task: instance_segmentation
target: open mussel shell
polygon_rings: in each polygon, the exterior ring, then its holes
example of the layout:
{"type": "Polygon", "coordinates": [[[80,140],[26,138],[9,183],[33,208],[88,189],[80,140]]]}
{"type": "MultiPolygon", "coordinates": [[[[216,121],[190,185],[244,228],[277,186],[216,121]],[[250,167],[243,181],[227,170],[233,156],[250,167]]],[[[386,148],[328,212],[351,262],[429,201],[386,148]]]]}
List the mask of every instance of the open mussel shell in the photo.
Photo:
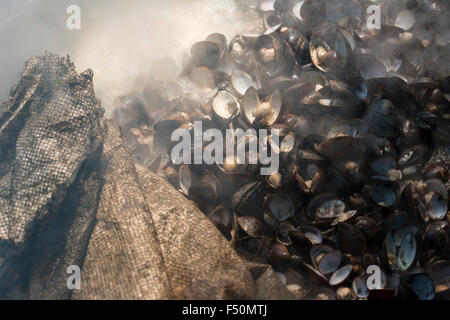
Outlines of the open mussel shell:
{"type": "Polygon", "coordinates": [[[342,259],[342,255],[340,251],[335,250],[331,252],[324,255],[323,256],[317,264],[318,271],[325,275],[332,273],[337,270],[337,269],[341,263],[342,259]]]}
{"type": "Polygon", "coordinates": [[[330,69],[330,65],[337,60],[337,53],[331,49],[329,45],[321,38],[318,36],[316,36],[310,39],[310,55],[311,59],[314,64],[320,71],[324,72],[328,72],[330,69]]]}
{"type": "Polygon", "coordinates": [[[338,71],[347,65],[347,41],[340,31],[329,28],[329,29],[320,30],[318,34],[313,35],[310,40],[310,56],[313,63],[321,72],[338,71]]]}
{"type": "Polygon", "coordinates": [[[278,222],[282,222],[288,220],[294,216],[294,207],[291,201],[287,196],[281,195],[276,195],[269,198],[267,202],[267,207],[268,211],[278,222]]]}
{"type": "Polygon", "coordinates": [[[327,254],[332,252],[335,251],[333,248],[328,245],[323,244],[319,244],[311,247],[310,252],[310,258],[313,266],[317,269],[318,265],[318,264],[322,258],[323,257],[327,254]]]}
{"type": "Polygon", "coordinates": [[[321,244],[323,240],[323,236],[319,229],[311,226],[306,226],[298,228],[300,230],[289,231],[289,236],[294,247],[298,250],[303,251],[307,250],[314,245],[321,244]]]}
{"type": "Polygon", "coordinates": [[[260,237],[263,233],[263,225],[261,221],[255,217],[251,216],[243,216],[237,218],[237,222],[240,228],[243,237],[244,236],[249,236],[253,238],[260,237]]]}
{"type": "Polygon", "coordinates": [[[244,67],[248,67],[252,60],[252,53],[253,43],[252,39],[243,35],[236,35],[230,42],[228,46],[228,55],[231,61],[240,66],[244,67]]]}
{"type": "Polygon", "coordinates": [[[282,97],[279,89],[272,93],[268,101],[262,102],[259,98],[257,91],[251,86],[246,92],[243,99],[243,112],[246,119],[249,124],[258,124],[268,126],[274,125],[281,115],[282,107],[282,97]]]}
{"type": "Polygon", "coordinates": [[[222,206],[219,206],[207,215],[210,220],[218,229],[224,236],[228,240],[232,239],[231,238],[231,231],[233,227],[233,215],[231,211],[226,208],[222,206]]]}
{"type": "Polygon", "coordinates": [[[239,115],[240,111],[240,105],[238,100],[229,92],[225,90],[219,90],[212,102],[212,110],[216,118],[223,121],[235,119],[239,115]]]}
{"type": "Polygon", "coordinates": [[[449,180],[449,171],[446,165],[442,162],[435,162],[437,163],[432,163],[427,166],[424,170],[423,175],[422,177],[426,180],[434,179],[438,179],[445,183],[449,180]]]}
{"type": "Polygon", "coordinates": [[[253,87],[249,87],[251,88],[248,88],[243,98],[242,105],[245,117],[249,124],[253,124],[256,118],[254,114],[255,114],[255,110],[260,106],[261,102],[259,98],[257,90],[253,87]]]}
{"type": "Polygon", "coordinates": [[[448,192],[445,186],[441,180],[435,179],[431,179],[423,183],[419,183],[416,189],[420,189],[422,196],[418,201],[418,209],[423,219],[427,222],[430,218],[434,220],[442,220],[446,216],[448,209],[448,192]]]}
{"type": "Polygon", "coordinates": [[[404,237],[398,251],[397,264],[398,268],[402,271],[408,270],[412,265],[415,260],[416,256],[417,248],[417,244],[415,238],[411,233],[407,233],[404,237]]]}
{"type": "Polygon", "coordinates": [[[192,171],[188,165],[184,164],[180,166],[178,174],[179,179],[179,183],[181,191],[187,196],[190,188],[199,178],[198,178],[197,174],[192,171]]]}
{"type": "Polygon", "coordinates": [[[393,157],[389,155],[385,155],[375,160],[370,163],[370,167],[373,173],[372,179],[386,181],[398,181],[402,179],[402,173],[397,167],[397,163],[393,157]]]}
{"type": "Polygon", "coordinates": [[[328,178],[326,175],[325,170],[314,165],[307,166],[312,169],[306,169],[306,177],[302,176],[300,172],[295,172],[294,177],[298,184],[298,185],[303,192],[307,194],[316,194],[320,192],[325,190],[325,186],[328,182],[328,178]]]}
{"type": "Polygon", "coordinates": [[[341,284],[347,280],[351,274],[353,270],[353,265],[347,265],[340,268],[333,273],[329,280],[329,284],[332,286],[340,285],[341,284]]]}
{"type": "Polygon", "coordinates": [[[390,207],[394,206],[397,202],[397,200],[396,195],[392,189],[386,187],[380,186],[374,186],[370,188],[369,193],[370,198],[377,204],[382,207],[390,207]]]}
{"type": "Polygon", "coordinates": [[[303,226],[299,228],[299,230],[303,235],[309,239],[309,240],[313,245],[320,244],[323,242],[323,236],[321,232],[318,228],[311,226],[303,226]]]}
{"type": "Polygon", "coordinates": [[[295,149],[296,138],[294,133],[288,130],[286,125],[276,124],[271,127],[272,133],[268,138],[268,142],[271,148],[272,152],[279,154],[284,154],[289,153],[295,149]],[[274,130],[277,130],[278,141],[274,141],[274,136],[273,134],[274,130]]]}
{"type": "Polygon", "coordinates": [[[258,122],[270,127],[274,125],[279,119],[282,113],[282,96],[280,91],[276,89],[276,91],[272,93],[268,102],[262,104],[254,110],[253,114],[258,122]]]}
{"type": "Polygon", "coordinates": [[[231,83],[234,90],[240,97],[244,96],[248,89],[252,87],[254,88],[258,88],[259,86],[251,76],[245,72],[240,70],[234,70],[231,77],[231,83]]]}
{"type": "Polygon", "coordinates": [[[447,213],[448,209],[448,201],[440,195],[436,193],[431,196],[431,197],[428,203],[428,210],[427,212],[429,217],[434,220],[439,220],[444,219],[447,213]]]}
{"type": "Polygon", "coordinates": [[[294,69],[295,63],[294,54],[289,44],[280,36],[276,34],[272,34],[268,35],[261,35],[256,41],[254,49],[254,58],[257,70],[265,77],[272,78],[280,76],[291,76],[294,69]]]}
{"type": "Polygon", "coordinates": [[[240,216],[252,215],[253,216],[259,216],[262,214],[263,208],[264,199],[267,193],[267,191],[262,183],[262,182],[257,181],[246,185],[239,189],[233,196],[231,200],[233,209],[236,214],[240,216]]]}
{"type": "Polygon", "coordinates": [[[366,278],[364,277],[355,277],[352,284],[352,289],[355,294],[356,294],[358,298],[363,299],[364,299],[368,298],[369,294],[369,290],[366,283],[366,278]]]}
{"type": "Polygon", "coordinates": [[[265,11],[263,15],[263,19],[264,29],[267,30],[268,30],[275,27],[281,27],[282,19],[281,21],[281,16],[275,11],[265,11]]]}
{"type": "Polygon", "coordinates": [[[358,211],[356,210],[349,210],[351,211],[344,212],[338,215],[335,220],[331,223],[331,226],[334,226],[340,223],[345,222],[350,220],[357,215],[358,211]]]}
{"type": "Polygon", "coordinates": [[[209,35],[208,36],[205,40],[206,41],[212,42],[218,45],[218,46],[220,50],[220,56],[221,58],[226,51],[227,49],[227,40],[226,36],[220,33],[213,33],[209,35]]]}
{"type": "Polygon", "coordinates": [[[308,208],[308,213],[311,218],[316,219],[334,219],[345,211],[345,204],[342,200],[338,199],[332,194],[323,194],[318,196],[311,200],[310,204],[308,208]]]}

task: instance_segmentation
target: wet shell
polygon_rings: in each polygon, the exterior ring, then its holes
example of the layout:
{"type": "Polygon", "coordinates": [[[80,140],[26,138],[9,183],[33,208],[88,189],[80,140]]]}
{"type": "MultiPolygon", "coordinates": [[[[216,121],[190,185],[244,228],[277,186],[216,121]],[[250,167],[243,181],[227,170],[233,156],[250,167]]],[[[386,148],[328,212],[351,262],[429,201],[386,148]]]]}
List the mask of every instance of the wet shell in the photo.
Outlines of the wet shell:
{"type": "Polygon", "coordinates": [[[365,118],[365,122],[371,131],[381,136],[388,138],[393,138],[397,137],[400,133],[400,121],[397,114],[395,107],[391,101],[387,100],[379,100],[371,105],[367,114],[365,118]]]}
{"type": "Polygon", "coordinates": [[[267,193],[262,183],[260,182],[253,182],[246,185],[241,188],[233,195],[232,200],[232,205],[233,209],[237,215],[244,216],[246,215],[259,216],[262,214],[264,199],[267,193]]]}

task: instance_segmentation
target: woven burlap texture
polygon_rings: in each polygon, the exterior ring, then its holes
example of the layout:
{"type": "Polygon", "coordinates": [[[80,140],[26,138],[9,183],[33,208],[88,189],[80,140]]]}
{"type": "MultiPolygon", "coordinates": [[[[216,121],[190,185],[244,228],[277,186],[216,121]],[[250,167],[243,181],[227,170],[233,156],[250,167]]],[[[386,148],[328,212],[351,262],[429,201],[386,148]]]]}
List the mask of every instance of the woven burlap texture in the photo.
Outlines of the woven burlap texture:
{"type": "Polygon", "coordinates": [[[124,144],[119,131],[113,123],[104,120],[93,90],[91,70],[78,75],[69,59],[47,54],[30,60],[17,87],[13,89],[0,123],[0,283],[0,296],[11,298],[34,299],[280,299],[292,297],[269,266],[248,263],[240,259],[226,240],[199,209],[165,181],[148,170],[136,166],[130,153],[124,144]],[[74,264],[81,267],[81,289],[72,291],[66,288],[67,267],[74,264]]]}

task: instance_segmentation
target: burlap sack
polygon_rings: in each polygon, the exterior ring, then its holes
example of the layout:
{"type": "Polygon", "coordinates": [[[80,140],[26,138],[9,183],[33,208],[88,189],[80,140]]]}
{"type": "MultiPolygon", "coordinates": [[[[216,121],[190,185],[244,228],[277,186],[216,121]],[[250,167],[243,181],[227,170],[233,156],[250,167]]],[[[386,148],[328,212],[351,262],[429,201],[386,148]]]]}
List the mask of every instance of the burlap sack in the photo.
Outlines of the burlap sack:
{"type": "Polygon", "coordinates": [[[292,298],[269,266],[253,264],[241,260],[220,233],[198,209],[195,204],[187,200],[166,182],[152,173],[134,164],[130,153],[124,145],[118,129],[110,122],[103,120],[103,114],[93,90],[91,70],[78,75],[69,59],[47,54],[43,57],[31,59],[26,65],[25,72],[6,105],[6,110],[0,117],[0,297],[12,299],[274,299],[292,298]],[[71,265],[81,266],[81,289],[72,291],[67,288],[67,268],[71,265]]]}

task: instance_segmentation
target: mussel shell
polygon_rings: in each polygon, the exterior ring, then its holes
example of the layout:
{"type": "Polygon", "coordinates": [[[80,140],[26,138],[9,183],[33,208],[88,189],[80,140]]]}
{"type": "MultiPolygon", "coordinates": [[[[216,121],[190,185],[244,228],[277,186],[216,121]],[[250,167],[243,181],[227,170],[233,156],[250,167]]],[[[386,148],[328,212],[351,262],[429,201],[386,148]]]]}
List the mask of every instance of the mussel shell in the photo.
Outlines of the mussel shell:
{"type": "Polygon", "coordinates": [[[331,252],[324,255],[317,264],[318,271],[325,275],[332,273],[337,270],[337,269],[341,263],[342,259],[342,255],[341,252],[336,250],[331,252]]]}
{"type": "Polygon", "coordinates": [[[271,78],[282,76],[291,76],[294,69],[295,63],[294,54],[289,44],[280,36],[275,34],[269,35],[261,35],[256,41],[254,49],[254,58],[257,69],[263,74],[261,75],[271,78]]]}
{"type": "Polygon", "coordinates": [[[217,205],[218,197],[216,191],[213,186],[206,182],[201,180],[195,183],[189,188],[188,197],[192,200],[199,206],[200,210],[206,214],[210,213],[217,205]]]}
{"type": "Polygon", "coordinates": [[[270,249],[267,255],[267,258],[269,262],[276,271],[285,271],[289,266],[291,262],[292,258],[292,257],[288,250],[286,246],[279,244],[274,244],[270,249]]]}
{"type": "Polygon", "coordinates": [[[212,109],[215,115],[218,119],[225,120],[230,120],[235,118],[239,115],[240,111],[240,105],[238,100],[229,92],[225,90],[219,90],[212,102],[212,109]]]}
{"type": "Polygon", "coordinates": [[[318,0],[307,0],[303,1],[299,1],[297,6],[293,8],[294,13],[301,22],[311,27],[319,24],[326,19],[327,8],[324,1],[318,0]]]}
{"type": "Polygon", "coordinates": [[[342,283],[346,280],[347,280],[353,270],[353,266],[351,265],[347,265],[345,266],[344,266],[335,271],[330,278],[329,283],[332,286],[338,285],[342,283]]]}
{"type": "Polygon", "coordinates": [[[365,277],[357,277],[355,278],[354,279],[352,285],[353,292],[358,296],[358,298],[364,299],[368,298],[369,294],[369,289],[367,288],[366,281],[365,277]]]}
{"type": "Polygon", "coordinates": [[[278,222],[282,222],[288,220],[294,216],[294,207],[291,201],[287,196],[281,195],[277,195],[270,197],[267,203],[267,208],[270,213],[278,222]]]}
{"type": "Polygon", "coordinates": [[[308,209],[308,213],[311,218],[316,219],[334,219],[340,214],[344,212],[345,206],[344,202],[338,199],[332,194],[323,194],[314,198],[310,203],[308,209]]]}
{"type": "Polygon", "coordinates": [[[432,281],[428,275],[424,274],[414,274],[408,277],[407,277],[406,281],[410,288],[415,294],[419,300],[433,300],[435,296],[435,287],[432,281]]]}
{"type": "Polygon", "coordinates": [[[191,48],[191,56],[193,64],[197,67],[202,66],[206,67],[210,69],[215,69],[220,61],[221,53],[221,49],[217,43],[210,41],[201,41],[203,42],[198,42],[194,44],[191,48]]]}
{"type": "Polygon", "coordinates": [[[228,240],[231,240],[231,231],[233,227],[233,214],[226,208],[222,206],[219,206],[207,215],[210,220],[228,240]]]}
{"type": "Polygon", "coordinates": [[[315,85],[305,82],[300,82],[294,84],[287,89],[283,93],[283,104],[288,111],[295,113],[298,108],[302,105],[304,98],[311,94],[315,91],[315,85]]]}
{"type": "Polygon", "coordinates": [[[398,268],[402,271],[408,270],[412,265],[415,260],[416,256],[417,248],[417,244],[415,238],[411,233],[407,233],[404,237],[398,251],[397,264],[398,268]]]}
{"type": "Polygon", "coordinates": [[[327,245],[321,244],[317,244],[319,245],[314,245],[310,250],[310,258],[313,265],[317,270],[317,267],[318,263],[323,256],[329,253],[334,251],[335,250],[331,247],[327,245]]]}
{"type": "Polygon", "coordinates": [[[251,49],[253,44],[249,39],[242,35],[238,35],[233,38],[230,42],[228,46],[228,54],[231,60],[237,64],[243,67],[247,67],[251,62],[252,53],[251,49]]]}
{"type": "Polygon", "coordinates": [[[257,181],[246,185],[239,189],[233,196],[231,200],[233,209],[236,214],[240,216],[261,216],[263,210],[263,206],[265,195],[266,197],[267,192],[262,182],[257,181]]]}
{"type": "Polygon", "coordinates": [[[348,155],[350,150],[353,146],[353,137],[349,136],[340,136],[338,137],[330,138],[320,144],[318,150],[321,155],[328,159],[335,160],[333,159],[342,158],[348,155]]]}
{"type": "Polygon", "coordinates": [[[179,182],[181,190],[185,195],[188,195],[189,190],[192,185],[198,180],[198,176],[193,172],[192,171],[188,165],[184,164],[180,166],[178,174],[180,180],[179,182]]]}
{"type": "Polygon", "coordinates": [[[385,155],[371,162],[370,166],[373,173],[372,179],[378,180],[389,181],[397,181],[401,179],[402,175],[401,171],[397,169],[397,164],[393,157],[389,155],[385,155]]]}
{"type": "Polygon", "coordinates": [[[213,33],[209,35],[208,36],[205,40],[206,41],[213,42],[217,44],[219,46],[220,50],[220,55],[223,56],[227,49],[227,40],[226,36],[220,33],[213,33]]]}
{"type": "Polygon", "coordinates": [[[237,218],[237,222],[241,230],[243,231],[245,235],[252,237],[258,237],[262,235],[263,233],[263,225],[261,221],[255,217],[251,216],[242,216],[237,218]]]}
{"type": "Polygon", "coordinates": [[[181,126],[189,121],[189,116],[182,112],[180,112],[166,117],[158,121],[154,124],[154,129],[159,136],[166,139],[170,139],[172,132],[181,127],[181,126]]]}
{"type": "Polygon", "coordinates": [[[299,231],[303,233],[311,242],[313,245],[320,244],[323,242],[323,237],[321,232],[318,228],[311,226],[303,226],[299,228],[299,231]]]}
{"type": "Polygon", "coordinates": [[[424,234],[422,246],[427,248],[434,249],[441,251],[445,250],[449,244],[448,222],[442,221],[436,221],[430,224],[429,224],[424,234]]]}
{"type": "Polygon", "coordinates": [[[440,195],[438,194],[434,194],[431,198],[428,204],[428,216],[432,219],[436,220],[440,220],[444,218],[446,216],[448,209],[448,204],[447,200],[440,195]]]}
{"type": "Polygon", "coordinates": [[[251,88],[248,88],[243,98],[242,105],[245,117],[249,124],[253,124],[256,118],[254,115],[255,110],[258,108],[261,103],[260,99],[259,98],[257,90],[253,87],[249,87],[251,88]]]}
{"type": "Polygon", "coordinates": [[[386,236],[386,238],[384,242],[384,245],[388,262],[391,268],[395,268],[395,267],[397,263],[397,247],[394,241],[393,236],[391,231],[389,231],[386,236]]]}
{"type": "Polygon", "coordinates": [[[263,22],[265,30],[270,29],[277,26],[281,26],[282,22],[281,17],[277,12],[273,11],[265,11],[263,15],[263,22]]]}
{"type": "Polygon", "coordinates": [[[375,102],[370,106],[367,114],[364,120],[368,127],[372,131],[378,135],[388,138],[393,138],[397,137],[400,133],[400,121],[396,112],[396,108],[391,101],[384,99],[375,102]]]}
{"type": "Polygon", "coordinates": [[[311,59],[314,64],[320,71],[325,72],[329,72],[330,68],[327,64],[328,61],[333,61],[332,56],[337,60],[336,54],[324,40],[318,36],[313,36],[309,42],[310,46],[310,55],[311,59]]]}
{"type": "Polygon", "coordinates": [[[349,253],[356,256],[361,255],[365,253],[367,249],[366,239],[361,232],[357,227],[347,222],[344,222],[337,225],[337,239],[339,246],[340,250],[345,253],[349,253]]]}
{"type": "Polygon", "coordinates": [[[231,83],[235,92],[241,97],[243,97],[249,88],[253,87],[254,88],[258,88],[257,84],[250,75],[243,71],[239,70],[234,70],[231,77],[231,83]]]}
{"type": "Polygon", "coordinates": [[[390,207],[394,206],[397,202],[396,194],[389,188],[381,186],[372,186],[374,187],[370,188],[369,195],[372,200],[379,205],[383,207],[390,207]]]}
{"type": "Polygon", "coordinates": [[[449,179],[449,171],[445,164],[442,162],[438,162],[436,163],[432,163],[428,165],[425,169],[423,174],[423,178],[426,180],[433,179],[439,179],[444,183],[448,181],[449,179]]]}

